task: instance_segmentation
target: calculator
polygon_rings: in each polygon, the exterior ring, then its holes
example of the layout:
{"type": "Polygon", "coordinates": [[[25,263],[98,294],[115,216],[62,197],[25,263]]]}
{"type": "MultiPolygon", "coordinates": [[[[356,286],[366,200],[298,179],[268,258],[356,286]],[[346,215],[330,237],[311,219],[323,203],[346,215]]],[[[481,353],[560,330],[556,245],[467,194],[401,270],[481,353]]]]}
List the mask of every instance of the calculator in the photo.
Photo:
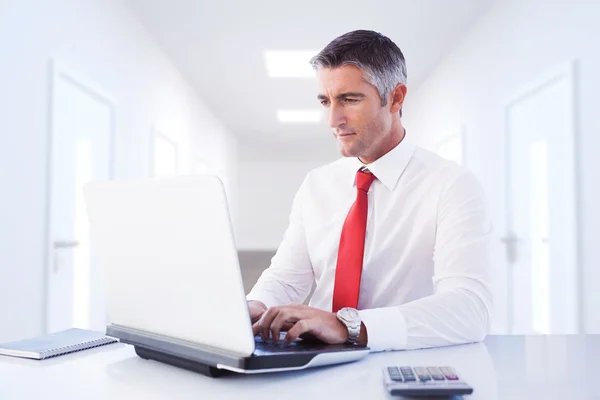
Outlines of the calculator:
{"type": "Polygon", "coordinates": [[[457,373],[452,367],[444,366],[445,367],[401,366],[389,366],[383,369],[384,380],[384,384],[388,392],[393,395],[416,397],[468,395],[472,394],[473,388],[466,383],[457,373]]]}

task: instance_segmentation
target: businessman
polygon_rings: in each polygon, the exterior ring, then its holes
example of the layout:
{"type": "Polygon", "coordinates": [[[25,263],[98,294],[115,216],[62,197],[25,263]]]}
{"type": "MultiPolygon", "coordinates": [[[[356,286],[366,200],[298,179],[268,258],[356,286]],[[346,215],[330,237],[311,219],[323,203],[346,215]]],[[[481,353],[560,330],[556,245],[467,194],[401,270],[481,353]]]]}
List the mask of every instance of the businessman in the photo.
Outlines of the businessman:
{"type": "Polygon", "coordinates": [[[412,349],[481,341],[489,331],[492,304],[489,245],[492,229],[481,186],[472,173],[414,144],[402,124],[402,109],[407,93],[407,76],[404,56],[399,48],[388,38],[376,32],[360,30],[347,33],[335,39],[311,60],[317,77],[318,88],[317,99],[325,110],[327,120],[342,157],[334,162],[309,172],[297,192],[292,205],[288,228],[273,259],[247,297],[254,333],[277,341],[284,331],[286,343],[301,337],[312,337],[328,343],[348,343],[370,347],[372,351],[412,349]],[[317,283],[309,305],[302,305],[310,293],[313,283],[317,283]]]}

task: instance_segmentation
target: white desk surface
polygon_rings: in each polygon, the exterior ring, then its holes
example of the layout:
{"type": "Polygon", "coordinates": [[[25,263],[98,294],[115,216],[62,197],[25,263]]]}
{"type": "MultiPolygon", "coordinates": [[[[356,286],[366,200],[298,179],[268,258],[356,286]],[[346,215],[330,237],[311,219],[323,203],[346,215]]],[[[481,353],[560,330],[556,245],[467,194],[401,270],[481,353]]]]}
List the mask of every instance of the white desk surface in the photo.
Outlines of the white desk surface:
{"type": "Polygon", "coordinates": [[[119,343],[41,361],[22,359],[0,356],[0,399],[179,399],[304,399],[391,399],[382,384],[382,368],[389,365],[452,365],[474,389],[474,393],[464,399],[578,399],[599,398],[600,335],[558,336],[490,336],[482,343],[423,350],[374,353],[359,362],[302,371],[249,376],[239,375],[211,378],[196,373],[137,357],[132,346],[119,343]]]}

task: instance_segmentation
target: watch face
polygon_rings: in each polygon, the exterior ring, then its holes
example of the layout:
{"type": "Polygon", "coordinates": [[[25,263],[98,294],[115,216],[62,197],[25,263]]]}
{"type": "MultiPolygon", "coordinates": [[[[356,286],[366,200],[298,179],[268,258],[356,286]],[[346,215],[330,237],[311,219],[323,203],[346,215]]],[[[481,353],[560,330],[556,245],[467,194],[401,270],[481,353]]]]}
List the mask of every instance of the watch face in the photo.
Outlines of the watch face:
{"type": "Polygon", "coordinates": [[[345,308],[341,310],[341,314],[344,319],[351,321],[358,319],[360,317],[358,311],[352,308],[345,308]]]}

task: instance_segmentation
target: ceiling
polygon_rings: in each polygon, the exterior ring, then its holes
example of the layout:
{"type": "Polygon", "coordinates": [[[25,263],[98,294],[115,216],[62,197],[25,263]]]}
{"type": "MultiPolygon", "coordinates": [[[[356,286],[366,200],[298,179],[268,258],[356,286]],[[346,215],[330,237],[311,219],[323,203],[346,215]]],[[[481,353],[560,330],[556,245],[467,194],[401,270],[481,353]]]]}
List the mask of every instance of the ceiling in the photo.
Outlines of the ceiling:
{"type": "Polygon", "coordinates": [[[281,124],[276,117],[276,109],[307,109],[319,107],[316,97],[316,84],[314,78],[274,79],[267,76],[263,54],[264,50],[319,50],[335,37],[355,29],[370,29],[378,31],[391,38],[402,50],[407,61],[409,94],[417,88],[440,61],[491,6],[493,0],[371,0],[319,0],[288,1],[282,0],[247,1],[219,0],[126,0],[172,61],[195,87],[198,93],[227,128],[239,138],[242,158],[250,159],[279,158],[330,158],[337,153],[326,123],[310,124],[281,124]]]}

